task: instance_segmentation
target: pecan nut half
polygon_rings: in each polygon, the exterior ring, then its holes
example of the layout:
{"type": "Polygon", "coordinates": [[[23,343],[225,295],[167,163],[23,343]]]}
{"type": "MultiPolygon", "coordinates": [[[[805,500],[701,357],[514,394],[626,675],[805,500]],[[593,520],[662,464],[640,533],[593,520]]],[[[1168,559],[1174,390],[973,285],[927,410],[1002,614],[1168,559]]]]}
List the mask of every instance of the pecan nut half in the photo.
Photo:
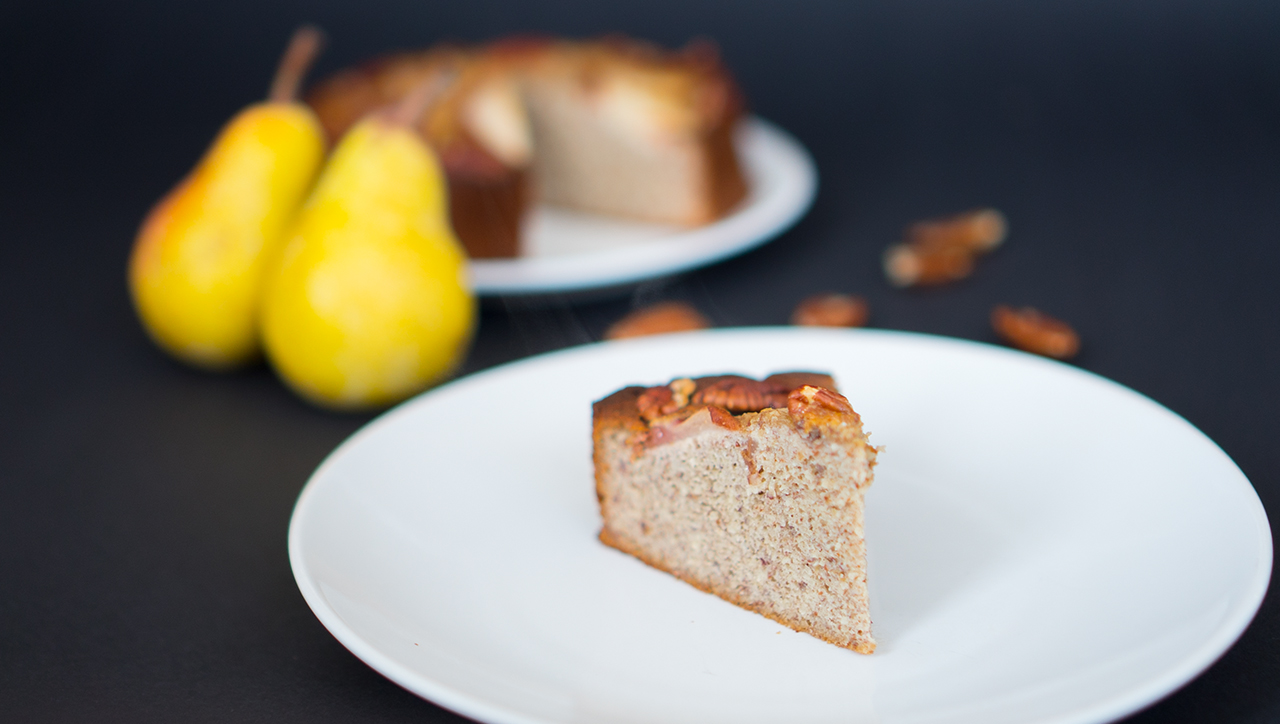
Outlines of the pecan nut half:
{"type": "Polygon", "coordinates": [[[693,394],[691,399],[694,403],[718,406],[733,412],[759,411],[766,408],[785,407],[787,403],[787,390],[775,383],[736,376],[724,376],[703,387],[693,394]]]}
{"type": "Polygon", "coordinates": [[[788,397],[787,406],[788,411],[793,419],[798,420],[805,416],[816,412],[849,414],[854,412],[852,406],[844,396],[826,388],[809,385],[805,385],[792,391],[788,397]]]}
{"type": "Polygon", "coordinates": [[[985,253],[1000,245],[1006,237],[1008,225],[1005,216],[994,207],[969,211],[944,218],[917,222],[909,226],[904,235],[908,243],[921,247],[939,248],[944,247],[959,247],[978,253],[985,253]]]}
{"type": "Polygon", "coordinates": [[[916,222],[905,229],[903,242],[889,247],[885,252],[882,260],[886,276],[893,285],[901,287],[939,285],[965,278],[972,273],[976,258],[991,251],[1003,242],[1007,234],[1008,224],[1003,214],[997,210],[988,208],[975,210],[945,218],[916,222]]]}
{"type": "Polygon", "coordinates": [[[965,278],[974,270],[973,253],[961,247],[925,247],[908,244],[898,244],[888,248],[883,257],[884,271],[890,282],[899,287],[939,285],[965,278]]]}
{"type": "Polygon", "coordinates": [[[1000,304],[992,310],[991,321],[993,328],[1000,337],[1014,346],[1026,351],[1057,359],[1069,359],[1078,353],[1081,339],[1072,327],[1031,307],[1024,307],[1016,310],[1000,304]]]}

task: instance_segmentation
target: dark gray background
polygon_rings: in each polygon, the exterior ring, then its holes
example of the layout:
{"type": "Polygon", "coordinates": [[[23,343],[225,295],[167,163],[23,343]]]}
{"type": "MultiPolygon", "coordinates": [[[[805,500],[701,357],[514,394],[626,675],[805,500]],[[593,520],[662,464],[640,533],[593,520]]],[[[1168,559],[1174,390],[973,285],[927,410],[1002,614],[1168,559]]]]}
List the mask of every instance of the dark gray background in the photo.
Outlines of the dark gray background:
{"type": "MultiPolygon", "coordinates": [[[[401,690],[351,656],[314,619],[293,584],[284,544],[295,495],[323,456],[369,418],[320,412],[291,397],[263,366],[222,377],[195,372],[170,361],[146,340],[132,313],[124,284],[125,259],[141,216],[193,163],[229,115],[262,95],[286,37],[300,21],[319,22],[331,35],[319,74],[389,49],[532,29],[579,36],[618,30],[675,45],[699,34],[717,38],[755,111],[789,129],[810,148],[821,170],[821,190],[811,214],[776,242],[740,258],[609,301],[571,306],[563,300],[503,300],[485,311],[467,372],[596,338],[635,302],[687,298],[724,326],[782,324],[799,298],[820,289],[861,293],[871,302],[874,326],[993,341],[986,317],[995,303],[1032,304],[1076,324],[1086,344],[1077,364],[1151,396],[1203,429],[1242,467],[1273,514],[1280,499],[1280,456],[1276,446],[1280,351],[1280,4],[1265,2],[709,2],[362,2],[313,4],[232,0],[198,6],[158,1],[107,5],[10,2],[0,6],[0,497],[0,715],[5,721],[454,721],[458,718],[401,690]],[[908,221],[976,206],[997,205],[1011,218],[1011,239],[969,279],[944,291],[906,292],[890,288],[879,274],[878,255],[908,221]]],[[[1132,719],[1137,723],[1280,721],[1280,610],[1271,597],[1239,643],[1198,680],[1132,719]]]]}

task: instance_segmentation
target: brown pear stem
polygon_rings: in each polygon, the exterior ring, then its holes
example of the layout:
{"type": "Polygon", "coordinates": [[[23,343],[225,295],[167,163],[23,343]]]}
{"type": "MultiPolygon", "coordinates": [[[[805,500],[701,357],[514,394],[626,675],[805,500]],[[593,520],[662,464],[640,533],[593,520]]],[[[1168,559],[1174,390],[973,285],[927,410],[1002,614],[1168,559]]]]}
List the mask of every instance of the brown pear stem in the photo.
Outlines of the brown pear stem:
{"type": "Polygon", "coordinates": [[[400,101],[386,111],[382,118],[389,124],[410,127],[416,125],[426,112],[443,94],[458,76],[458,71],[454,68],[446,68],[413,87],[400,101]]]}
{"type": "Polygon", "coordinates": [[[306,25],[295,31],[279,64],[268,94],[268,101],[275,103],[290,103],[296,100],[302,79],[317,56],[324,40],[323,32],[314,26],[306,25]]]}

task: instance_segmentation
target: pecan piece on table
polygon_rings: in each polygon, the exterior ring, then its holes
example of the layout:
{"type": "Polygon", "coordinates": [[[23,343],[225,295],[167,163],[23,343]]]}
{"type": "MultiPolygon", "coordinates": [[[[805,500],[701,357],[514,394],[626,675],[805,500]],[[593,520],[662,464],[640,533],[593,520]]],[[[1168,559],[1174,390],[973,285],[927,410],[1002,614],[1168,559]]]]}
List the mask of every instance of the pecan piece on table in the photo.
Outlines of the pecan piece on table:
{"type": "Polygon", "coordinates": [[[1026,351],[1057,359],[1068,359],[1079,353],[1080,339],[1074,329],[1064,322],[1049,316],[1031,307],[1016,309],[1000,304],[992,310],[991,321],[993,328],[1002,339],[1016,347],[1026,351]]]}
{"type": "Polygon", "coordinates": [[[905,233],[905,240],[916,247],[956,247],[979,253],[985,253],[1000,245],[1005,239],[1007,232],[1007,222],[1003,214],[995,209],[988,208],[975,210],[940,219],[917,222],[908,227],[905,233]]]}
{"type": "Polygon", "coordinates": [[[861,327],[867,323],[869,316],[869,306],[862,297],[835,293],[823,293],[810,296],[803,300],[794,310],[791,317],[791,323],[800,326],[861,327]]]}
{"type": "Polygon", "coordinates": [[[886,276],[893,285],[900,287],[939,285],[965,278],[972,272],[974,265],[972,252],[956,247],[922,248],[906,243],[891,246],[884,252],[883,263],[886,276]]]}
{"type": "Polygon", "coordinates": [[[1007,223],[1002,213],[994,209],[979,209],[950,217],[913,223],[905,230],[903,242],[889,247],[884,253],[883,262],[885,274],[891,283],[899,287],[934,285],[942,284],[967,277],[973,271],[975,258],[992,250],[1003,242],[1007,233],[1007,223]]]}
{"type": "Polygon", "coordinates": [[[612,324],[605,333],[605,338],[611,340],[645,336],[707,328],[711,326],[709,320],[688,303],[675,301],[668,301],[635,310],[612,324]]]}

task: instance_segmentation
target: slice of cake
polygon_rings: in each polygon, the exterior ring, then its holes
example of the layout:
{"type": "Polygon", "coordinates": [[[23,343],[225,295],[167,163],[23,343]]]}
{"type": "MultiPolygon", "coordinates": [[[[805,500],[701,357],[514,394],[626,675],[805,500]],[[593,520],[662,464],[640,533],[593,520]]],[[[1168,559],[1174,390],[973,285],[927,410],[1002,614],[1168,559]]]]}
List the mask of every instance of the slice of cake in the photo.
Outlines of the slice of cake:
{"type": "Polygon", "coordinates": [[[868,442],[859,417],[826,374],[793,372],[757,380],[734,375],[675,380],[666,386],[625,388],[594,404],[593,442],[597,493],[604,522],[599,540],[721,598],[829,642],[864,654],[874,651],[867,594],[863,514],[864,492],[871,482],[876,450],[868,442]]]}

